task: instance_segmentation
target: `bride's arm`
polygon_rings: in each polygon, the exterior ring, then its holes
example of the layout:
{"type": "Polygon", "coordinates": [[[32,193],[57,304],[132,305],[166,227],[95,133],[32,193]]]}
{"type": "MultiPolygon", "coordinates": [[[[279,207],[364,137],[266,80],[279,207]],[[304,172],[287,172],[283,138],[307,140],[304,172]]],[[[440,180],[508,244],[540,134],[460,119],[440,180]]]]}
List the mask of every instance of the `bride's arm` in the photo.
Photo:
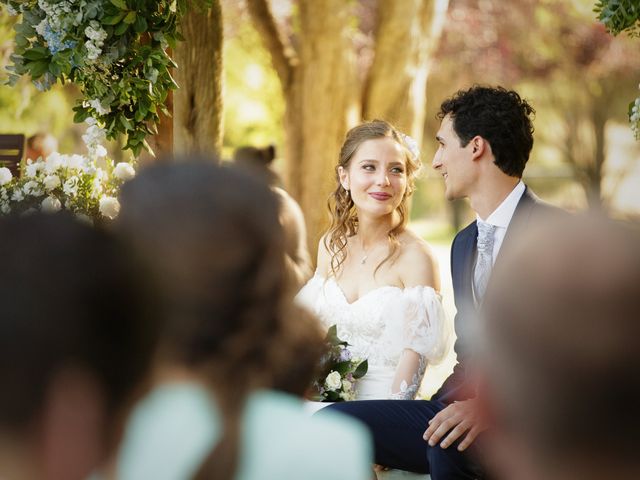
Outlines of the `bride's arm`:
{"type": "Polygon", "coordinates": [[[401,355],[392,384],[390,398],[394,399],[409,400],[414,399],[417,394],[427,366],[427,362],[424,356],[420,355],[411,349],[404,349],[401,355]]]}
{"type": "MultiPolygon", "coordinates": [[[[436,261],[425,241],[418,240],[406,246],[397,264],[399,269],[402,273],[401,279],[405,288],[420,286],[431,287],[437,290],[440,286],[439,274],[436,261]]],[[[427,358],[410,348],[405,347],[402,352],[397,366],[391,389],[391,399],[414,399],[417,394],[428,363],[427,358]]],[[[403,318],[404,332],[405,342],[411,342],[413,338],[414,324],[419,319],[409,318],[403,318]]]]}

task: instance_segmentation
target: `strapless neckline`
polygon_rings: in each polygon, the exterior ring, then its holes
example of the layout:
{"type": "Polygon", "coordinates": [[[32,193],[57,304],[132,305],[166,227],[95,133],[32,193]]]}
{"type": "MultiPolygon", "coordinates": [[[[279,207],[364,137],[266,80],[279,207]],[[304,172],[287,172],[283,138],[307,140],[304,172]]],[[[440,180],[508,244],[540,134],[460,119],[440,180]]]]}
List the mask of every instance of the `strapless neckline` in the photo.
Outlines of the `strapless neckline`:
{"type": "Polygon", "coordinates": [[[390,285],[381,286],[370,290],[361,295],[353,301],[349,301],[344,291],[337,281],[332,277],[325,279],[324,277],[318,276],[323,282],[332,283],[339,295],[346,305],[351,306],[356,304],[368,296],[375,292],[386,289],[397,290],[401,292],[406,289],[401,287],[390,285]]]}

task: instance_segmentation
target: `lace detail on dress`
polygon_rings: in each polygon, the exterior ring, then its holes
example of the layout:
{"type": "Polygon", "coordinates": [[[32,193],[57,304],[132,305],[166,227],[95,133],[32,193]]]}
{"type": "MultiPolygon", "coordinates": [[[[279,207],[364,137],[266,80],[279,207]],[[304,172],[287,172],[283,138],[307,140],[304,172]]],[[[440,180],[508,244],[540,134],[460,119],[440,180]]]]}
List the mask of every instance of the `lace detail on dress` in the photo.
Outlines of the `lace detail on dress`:
{"type": "Polygon", "coordinates": [[[409,386],[406,380],[402,379],[399,392],[392,392],[389,396],[390,399],[399,400],[412,400],[416,398],[419,389],[427,366],[427,362],[424,356],[420,356],[417,370],[414,374],[411,381],[412,382],[409,386]]]}
{"type": "MultiPolygon", "coordinates": [[[[407,381],[407,391],[411,391],[416,384],[415,394],[427,364],[435,364],[440,362],[447,352],[449,346],[447,325],[439,294],[431,287],[420,286],[404,289],[393,286],[383,286],[369,292],[350,304],[334,278],[325,279],[316,273],[297,295],[296,301],[316,314],[326,327],[336,324],[339,337],[351,344],[350,349],[355,356],[368,359],[371,373],[380,369],[390,372],[385,384],[386,388],[378,390],[377,398],[383,399],[389,396],[394,375],[403,351],[409,349],[420,355],[423,366],[417,377],[407,381]]],[[[374,380],[369,372],[362,381],[374,380]]]]}

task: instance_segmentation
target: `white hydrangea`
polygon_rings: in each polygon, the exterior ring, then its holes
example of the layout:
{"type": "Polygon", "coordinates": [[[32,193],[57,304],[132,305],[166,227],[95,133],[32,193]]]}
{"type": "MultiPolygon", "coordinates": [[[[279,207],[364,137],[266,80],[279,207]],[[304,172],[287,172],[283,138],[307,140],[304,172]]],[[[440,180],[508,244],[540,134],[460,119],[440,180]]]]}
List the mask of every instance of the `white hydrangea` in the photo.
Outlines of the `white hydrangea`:
{"type": "Polygon", "coordinates": [[[89,125],[86,132],[82,137],[91,157],[95,158],[96,157],[100,158],[107,156],[107,150],[101,143],[106,140],[106,131],[98,125],[95,119],[89,117],[86,121],[89,125]]]}
{"type": "Polygon", "coordinates": [[[95,20],[91,20],[89,23],[89,26],[86,27],[84,32],[88,39],[93,41],[97,44],[101,45],[108,36],[105,30],[101,26],[99,22],[95,20]]]}
{"type": "Polygon", "coordinates": [[[55,189],[61,185],[61,181],[58,175],[47,175],[43,180],[43,184],[46,191],[50,192],[55,189]]]}
{"type": "Polygon", "coordinates": [[[24,195],[28,195],[32,196],[37,197],[43,194],[43,192],[39,184],[35,181],[27,181],[22,188],[24,195]]]}
{"type": "Polygon", "coordinates": [[[107,218],[112,219],[116,218],[120,210],[120,205],[116,197],[104,196],[99,201],[99,210],[101,214],[107,218]]]}
{"type": "Polygon", "coordinates": [[[117,178],[123,181],[127,181],[135,177],[136,172],[134,168],[130,164],[126,162],[119,162],[115,167],[113,171],[113,175],[117,178]]]}
{"type": "Polygon", "coordinates": [[[39,24],[34,27],[35,31],[42,37],[44,37],[48,23],[47,19],[43,19],[39,24]]]}
{"type": "Polygon", "coordinates": [[[45,173],[49,174],[53,173],[60,168],[63,164],[64,159],[58,152],[54,152],[49,155],[45,161],[44,169],[45,173]]]}
{"type": "Polygon", "coordinates": [[[11,198],[12,201],[17,202],[24,200],[24,196],[22,190],[18,188],[16,188],[13,192],[11,198]]]}
{"type": "Polygon", "coordinates": [[[100,23],[94,20],[93,19],[85,29],[84,33],[88,39],[85,43],[85,47],[87,50],[87,58],[92,61],[97,60],[101,54],[104,41],[107,37],[107,33],[101,27],[100,23]]]}
{"type": "Polygon", "coordinates": [[[4,185],[8,183],[13,179],[13,175],[9,169],[5,167],[1,167],[0,170],[0,185],[4,185]]]}
{"type": "Polygon", "coordinates": [[[83,170],[87,165],[86,159],[82,155],[75,154],[67,156],[66,165],[68,169],[75,170],[83,170]]]}
{"type": "Polygon", "coordinates": [[[36,177],[39,171],[44,167],[44,163],[40,162],[32,162],[31,160],[27,160],[27,164],[25,168],[25,176],[29,178],[31,178],[36,177]]]}
{"type": "Polygon", "coordinates": [[[109,114],[111,110],[110,107],[104,108],[100,100],[96,99],[92,99],[87,102],[83,102],[83,106],[88,106],[95,109],[98,114],[100,115],[104,115],[109,114]]]}
{"type": "Polygon", "coordinates": [[[52,196],[47,196],[41,203],[41,211],[48,213],[53,213],[61,210],[62,206],[60,200],[52,196]]]}
{"type": "Polygon", "coordinates": [[[91,41],[88,41],[84,43],[87,50],[87,59],[93,61],[97,60],[102,52],[101,48],[98,47],[94,45],[91,41]]]}

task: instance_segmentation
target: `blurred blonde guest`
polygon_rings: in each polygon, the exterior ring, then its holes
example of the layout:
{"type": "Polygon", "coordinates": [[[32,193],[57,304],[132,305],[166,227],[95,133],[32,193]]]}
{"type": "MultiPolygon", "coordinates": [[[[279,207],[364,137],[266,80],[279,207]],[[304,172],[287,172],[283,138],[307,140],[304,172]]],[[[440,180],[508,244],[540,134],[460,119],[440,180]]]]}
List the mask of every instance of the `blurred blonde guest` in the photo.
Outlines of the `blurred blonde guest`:
{"type": "Polygon", "coordinates": [[[39,132],[27,138],[26,145],[25,159],[30,159],[34,161],[40,158],[46,159],[50,154],[58,150],[58,141],[53,135],[43,132],[39,132]]]}
{"type": "Polygon", "coordinates": [[[154,390],[137,408],[129,422],[115,472],[118,479],[286,479],[368,479],[368,465],[371,460],[368,434],[358,423],[338,415],[319,419],[306,416],[300,398],[273,390],[274,387],[301,395],[313,375],[313,366],[321,354],[322,338],[317,324],[301,311],[292,311],[285,292],[284,236],[278,220],[278,204],[273,192],[262,182],[233,168],[218,167],[209,159],[151,166],[123,187],[121,198],[122,207],[117,226],[123,237],[149,262],[162,297],[166,326],[161,336],[154,390]]]}
{"type": "Polygon", "coordinates": [[[126,410],[132,403],[150,364],[155,330],[152,326],[153,309],[131,257],[111,235],[83,224],[64,214],[35,214],[25,217],[0,217],[0,303],[2,310],[0,323],[0,478],[27,480],[81,480],[106,459],[119,441],[126,410]]]}
{"type": "Polygon", "coordinates": [[[493,467],[498,478],[524,480],[543,479],[550,480],[640,479],[640,458],[638,452],[640,389],[640,235],[627,227],[603,218],[577,217],[549,223],[532,232],[497,267],[486,297],[486,383],[482,397],[496,427],[490,434],[493,467]]]}

